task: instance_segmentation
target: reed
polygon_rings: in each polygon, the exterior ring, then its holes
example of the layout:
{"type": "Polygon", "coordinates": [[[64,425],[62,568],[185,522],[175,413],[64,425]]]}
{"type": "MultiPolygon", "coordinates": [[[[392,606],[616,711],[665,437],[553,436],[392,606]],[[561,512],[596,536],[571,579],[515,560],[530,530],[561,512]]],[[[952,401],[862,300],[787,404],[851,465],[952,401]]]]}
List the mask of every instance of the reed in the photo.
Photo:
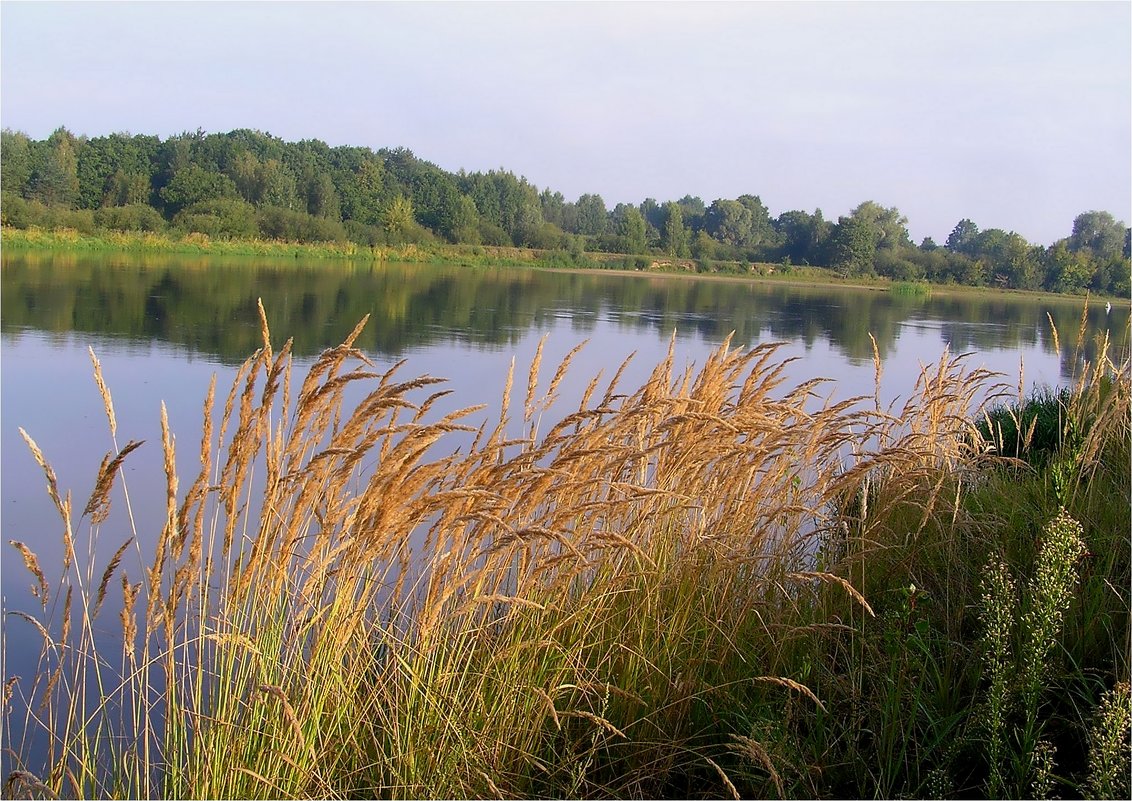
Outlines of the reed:
{"type": "Polygon", "coordinates": [[[889,288],[889,292],[894,295],[899,297],[918,298],[926,298],[931,296],[932,290],[931,284],[925,281],[898,281],[892,283],[889,288]]]}
{"type": "MultiPolygon", "coordinates": [[[[590,797],[890,795],[983,787],[994,761],[964,759],[979,736],[974,724],[981,680],[972,632],[988,546],[1018,569],[1018,541],[1049,521],[1047,506],[1008,526],[991,514],[1003,459],[988,452],[975,424],[995,377],[948,353],[924,368],[912,397],[899,408],[880,408],[879,394],[830,402],[821,379],[788,387],[777,345],[735,349],[726,341],[699,367],[678,367],[675,346],[640,387],[621,387],[622,372],[590,379],[578,408],[562,413],[556,400],[577,348],[542,383],[541,346],[523,381],[511,374],[496,415],[474,408],[442,413],[439,378],[403,376],[404,363],[379,372],[354,345],[365,321],[294,380],[289,342],[276,350],[261,306],[261,344],[220,401],[211,386],[204,399],[198,472],[186,486],[175,469],[177,444],[162,417],[165,517],[157,533],[138,533],[126,498],[126,536],[105,563],[84,559],[111,530],[113,489],[126,490],[120,467],[140,444],[118,445],[112,398],[94,362],[113,443],[80,516],[31,436],[24,435],[45,476],[68,556],[53,582],[30,546],[15,544],[33,579],[40,614],[11,613],[41,637],[40,669],[30,681],[5,685],[10,794],[100,797],[590,797]],[[115,632],[97,619],[118,612],[115,632]]],[[[1102,588],[1127,576],[1127,560],[1115,555],[1083,582],[1088,600],[1060,595],[1040,609],[1055,625],[1027,665],[1057,643],[1081,662],[1026,685],[1037,715],[1042,687],[1068,681],[1083,710],[1077,730],[1067,710],[1052,710],[1054,720],[1105,748],[1079,786],[1112,787],[1115,723],[1097,724],[1098,687],[1127,677],[1127,603],[1102,588]]],[[[1075,449],[1060,490],[1090,551],[1098,552],[1098,524],[1117,522],[1108,493],[1122,479],[1112,460],[1128,453],[1128,367],[1105,362],[1069,403],[1093,421],[1075,449]]]]}

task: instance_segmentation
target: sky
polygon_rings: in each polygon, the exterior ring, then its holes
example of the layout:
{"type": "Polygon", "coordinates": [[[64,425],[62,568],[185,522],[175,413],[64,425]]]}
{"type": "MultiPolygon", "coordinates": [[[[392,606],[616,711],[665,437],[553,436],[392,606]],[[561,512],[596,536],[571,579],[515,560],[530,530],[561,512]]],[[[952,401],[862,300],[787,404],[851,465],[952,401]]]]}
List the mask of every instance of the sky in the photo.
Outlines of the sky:
{"type": "Polygon", "coordinates": [[[1132,3],[1126,2],[427,2],[3,2],[0,6],[0,125],[42,140],[59,126],[92,137],[118,132],[159,136],[253,128],[290,141],[317,138],[333,146],[407,147],[419,157],[452,172],[505,169],[573,200],[586,193],[600,194],[607,205],[698,196],[706,202],[758,194],[774,216],[793,209],[820,210],[833,221],[867,199],[900,210],[916,243],[928,235],[941,244],[960,219],[1011,231],[1044,246],[1068,235],[1077,214],[1095,209],[1132,221],[1132,3]]]}

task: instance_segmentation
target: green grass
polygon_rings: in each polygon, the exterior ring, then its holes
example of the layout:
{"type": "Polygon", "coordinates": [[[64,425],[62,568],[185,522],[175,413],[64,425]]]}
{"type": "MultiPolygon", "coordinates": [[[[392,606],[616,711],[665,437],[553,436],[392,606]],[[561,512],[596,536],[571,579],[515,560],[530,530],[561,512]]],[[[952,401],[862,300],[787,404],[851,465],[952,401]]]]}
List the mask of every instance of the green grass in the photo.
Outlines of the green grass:
{"type": "Polygon", "coordinates": [[[1043,464],[1060,452],[1063,447],[1072,448],[1077,434],[1071,428],[1070,405],[1073,392],[1069,389],[1054,390],[1047,388],[1037,388],[1025,400],[994,405],[978,423],[979,432],[985,441],[1004,457],[1023,459],[1033,465],[1043,464]]]}
{"type": "MultiPolygon", "coordinates": [[[[816,403],[812,383],[788,388],[776,346],[736,351],[725,344],[697,369],[677,370],[673,352],[639,388],[593,378],[575,412],[545,420],[574,352],[545,381],[539,348],[524,382],[509,380],[488,423],[467,429],[475,409],[436,415],[437,378],[374,373],[349,339],[321,356],[291,394],[290,345],[275,351],[264,316],[261,349],[248,360],[225,397],[205,394],[199,474],[178,477],[172,433],[163,425],[167,517],[152,552],[125,542],[120,559],[46,566],[21,546],[43,613],[7,622],[41,632],[40,673],[8,685],[9,795],[109,797],[977,797],[1127,793],[1129,638],[1129,364],[1101,356],[1058,401],[1060,429],[1079,432],[1047,459],[1022,462],[992,452],[978,427],[992,376],[948,355],[926,368],[903,408],[816,403]],[[49,754],[34,753],[19,732],[40,729],[53,737],[49,754]],[[357,407],[343,407],[343,389],[360,381],[371,390],[357,407]],[[105,644],[108,615],[121,613],[118,653],[105,644]],[[476,438],[458,450],[443,446],[458,431],[476,438]]],[[[110,503],[132,445],[120,446],[110,390],[103,391],[112,449],[81,515],[59,487],[49,461],[28,438],[58,512],[66,553],[95,553],[93,543],[132,526],[128,511],[110,503]]]]}
{"type": "Polygon", "coordinates": [[[891,284],[889,291],[894,295],[904,297],[923,298],[930,297],[932,292],[932,288],[930,284],[924,281],[899,281],[891,284]]]}

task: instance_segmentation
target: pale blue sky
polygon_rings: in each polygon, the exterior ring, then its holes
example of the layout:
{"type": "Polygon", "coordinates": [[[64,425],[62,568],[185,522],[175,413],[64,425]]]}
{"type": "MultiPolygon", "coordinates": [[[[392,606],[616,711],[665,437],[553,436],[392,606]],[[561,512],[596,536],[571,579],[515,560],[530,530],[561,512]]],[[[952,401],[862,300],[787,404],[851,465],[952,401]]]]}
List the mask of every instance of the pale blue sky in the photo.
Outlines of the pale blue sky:
{"type": "Polygon", "coordinates": [[[1127,223],[1132,216],[1132,2],[655,3],[651,2],[340,2],[4,2],[0,3],[0,124],[42,139],[60,125],[91,137],[121,130],[167,137],[185,130],[255,128],[289,140],[308,138],[374,148],[402,146],[450,171],[505,168],[574,199],[584,192],[600,193],[607,204],[698,195],[706,201],[758,193],[775,216],[786,210],[820,208],[831,220],[867,199],[902,210],[915,241],[929,235],[941,243],[961,217],[971,217],[980,227],[1013,230],[1042,245],[1068,235],[1074,216],[1085,210],[1107,210],[1127,223]]]}

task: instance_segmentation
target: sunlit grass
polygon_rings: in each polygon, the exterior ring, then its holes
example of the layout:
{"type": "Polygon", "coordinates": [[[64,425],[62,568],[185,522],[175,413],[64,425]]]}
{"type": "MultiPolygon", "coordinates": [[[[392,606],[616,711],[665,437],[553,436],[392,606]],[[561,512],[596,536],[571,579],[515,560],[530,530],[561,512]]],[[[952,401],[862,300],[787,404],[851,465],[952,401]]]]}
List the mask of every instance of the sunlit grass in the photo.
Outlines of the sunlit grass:
{"type": "Polygon", "coordinates": [[[545,379],[539,350],[524,376],[511,374],[497,410],[438,411],[447,392],[433,376],[403,377],[404,364],[379,373],[353,345],[363,323],[292,387],[290,343],[275,351],[264,314],[261,345],[222,398],[206,392],[197,475],[178,476],[174,439],[163,419],[166,519],[160,532],[136,532],[103,564],[87,558],[98,538],[134,525],[121,501],[113,506],[125,526],[106,526],[133,441],[120,446],[112,398],[93,360],[113,445],[81,512],[57,482],[49,460],[26,436],[57,510],[66,563],[45,567],[27,544],[17,545],[40,602],[41,615],[9,614],[8,627],[37,632],[43,647],[37,676],[5,685],[9,794],[132,797],[457,797],[960,796],[1037,787],[1065,794],[1127,782],[1113,756],[1128,733],[1118,683],[1128,679],[1129,372],[1103,349],[1062,403],[1079,436],[1051,462],[1033,467],[995,453],[978,428],[984,398],[1003,393],[994,376],[948,354],[923,369],[911,398],[900,408],[881,408],[878,394],[830,402],[820,380],[788,387],[778,347],[718,348],[700,368],[679,369],[674,346],[640,388],[622,388],[617,375],[590,379],[577,408],[562,413],[555,401],[576,350],[545,379]],[[1084,565],[1053,601],[993,628],[984,603],[988,558],[1025,584],[1059,514],[1080,528],[1084,565]],[[1041,672],[1010,673],[1039,659],[1025,632],[1041,629],[1041,672]],[[367,390],[357,405],[344,401],[353,386],[367,390]],[[31,747],[36,733],[47,734],[46,754],[31,747]]]}

